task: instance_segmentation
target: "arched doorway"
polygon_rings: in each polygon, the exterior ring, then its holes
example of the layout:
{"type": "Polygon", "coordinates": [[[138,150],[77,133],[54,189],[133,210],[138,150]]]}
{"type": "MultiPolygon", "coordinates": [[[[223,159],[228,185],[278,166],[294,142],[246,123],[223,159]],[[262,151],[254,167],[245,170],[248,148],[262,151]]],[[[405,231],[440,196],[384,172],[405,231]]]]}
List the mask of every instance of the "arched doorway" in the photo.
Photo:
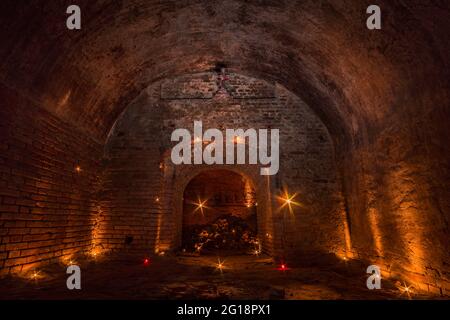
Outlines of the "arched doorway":
{"type": "Polygon", "coordinates": [[[258,239],[258,230],[257,217],[258,205],[255,187],[250,179],[239,173],[229,170],[214,169],[204,171],[192,178],[184,189],[183,198],[182,237],[182,251],[200,254],[215,254],[219,252],[223,254],[259,254],[261,250],[261,245],[258,239]]]}

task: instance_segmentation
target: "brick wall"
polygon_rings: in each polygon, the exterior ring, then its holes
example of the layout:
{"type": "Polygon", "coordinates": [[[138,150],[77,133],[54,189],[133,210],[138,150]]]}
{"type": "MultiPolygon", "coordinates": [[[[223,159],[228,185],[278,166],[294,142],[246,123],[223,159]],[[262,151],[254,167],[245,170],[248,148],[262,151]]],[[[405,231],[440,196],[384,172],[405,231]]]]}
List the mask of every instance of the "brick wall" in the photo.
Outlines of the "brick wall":
{"type": "MultiPolygon", "coordinates": [[[[332,142],[325,127],[303,102],[281,86],[235,74],[228,74],[222,84],[214,72],[188,75],[156,83],[145,90],[127,109],[116,124],[107,144],[104,196],[102,202],[103,221],[100,225],[99,240],[109,249],[125,248],[125,237],[133,236],[133,243],[130,248],[154,248],[160,242],[171,248],[177,247],[180,230],[177,226],[179,219],[178,200],[182,199],[184,188],[178,184],[194,171],[208,170],[208,166],[171,165],[170,151],[173,144],[170,140],[171,132],[177,128],[188,128],[192,133],[194,120],[202,120],[204,128],[234,128],[280,128],[280,170],[277,176],[269,178],[268,190],[272,195],[271,203],[260,211],[271,212],[270,217],[262,218],[272,225],[261,230],[261,236],[266,234],[265,230],[271,230],[272,244],[279,255],[313,250],[340,252],[345,251],[345,222],[332,142]],[[293,215],[279,209],[280,203],[276,201],[276,195],[280,195],[284,187],[292,194],[297,193],[296,200],[302,205],[294,208],[293,215]]],[[[265,181],[259,174],[253,176],[255,185],[266,185],[265,181]]],[[[232,169],[250,172],[247,166],[233,164],[232,169]]],[[[267,189],[259,189],[259,196],[265,201],[267,189]]]]}
{"type": "Polygon", "coordinates": [[[102,146],[74,126],[61,120],[30,101],[3,87],[1,94],[5,98],[1,110],[1,150],[0,263],[3,273],[29,268],[40,262],[55,261],[77,252],[92,250],[133,250],[174,249],[179,246],[181,237],[182,199],[186,185],[198,174],[212,168],[211,166],[174,166],[170,160],[170,136],[174,128],[192,128],[193,120],[202,120],[205,128],[279,128],[281,135],[280,172],[267,180],[259,174],[259,166],[245,165],[234,165],[226,167],[249,178],[255,187],[258,210],[258,230],[266,252],[279,255],[315,250],[338,252],[345,250],[344,225],[340,193],[340,185],[336,175],[332,143],[325,128],[304,103],[280,86],[230,73],[222,84],[214,73],[192,74],[156,83],[143,92],[127,109],[117,122],[107,143],[102,164],[102,146]],[[280,205],[276,198],[285,188],[298,195],[296,200],[302,204],[291,214],[279,209],[280,205]]]}
{"type": "MultiPolygon", "coordinates": [[[[380,266],[386,275],[413,284],[415,288],[438,294],[448,292],[450,285],[450,274],[448,262],[450,258],[450,241],[448,229],[449,223],[445,213],[450,212],[448,204],[449,190],[445,183],[440,183],[442,178],[450,175],[449,162],[441,159],[447,149],[431,142],[430,136],[438,129],[434,126],[405,126],[404,118],[391,117],[384,125],[385,129],[372,138],[369,146],[365,140],[358,147],[342,156],[342,162],[347,172],[352,173],[345,175],[344,183],[348,207],[350,212],[351,234],[355,256],[380,266]]],[[[426,116],[446,118],[443,114],[433,112],[426,116]]],[[[438,123],[434,120],[428,123],[438,123]]]]}
{"type": "Polygon", "coordinates": [[[64,122],[7,88],[0,86],[0,94],[2,98],[0,111],[0,273],[16,272],[35,266],[38,262],[55,261],[61,258],[90,248],[93,225],[93,217],[96,207],[94,199],[97,180],[98,163],[101,153],[100,145],[69,124],[64,122]]]}

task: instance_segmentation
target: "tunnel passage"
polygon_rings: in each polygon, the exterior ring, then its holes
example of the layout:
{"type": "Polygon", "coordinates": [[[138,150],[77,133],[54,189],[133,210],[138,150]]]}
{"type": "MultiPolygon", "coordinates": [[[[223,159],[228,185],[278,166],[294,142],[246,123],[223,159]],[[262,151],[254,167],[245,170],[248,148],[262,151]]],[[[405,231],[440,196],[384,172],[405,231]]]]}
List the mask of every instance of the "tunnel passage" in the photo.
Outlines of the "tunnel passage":
{"type": "MultiPolygon", "coordinates": [[[[161,144],[159,132],[190,123],[174,120],[192,112],[191,105],[208,105],[211,85],[186,94],[179,90],[172,95],[166,83],[163,97],[153,84],[214,70],[219,61],[229,72],[279,85],[304,102],[324,127],[306,126],[307,130],[292,135],[288,145],[312,149],[307,159],[298,149],[291,154],[304,160],[286,165],[278,181],[271,181],[271,190],[276,193],[286,184],[312,212],[301,212],[302,220],[286,221],[288,237],[281,242],[276,233],[283,228],[283,219],[271,221],[274,249],[300,251],[316,244],[327,251],[338,252],[343,250],[355,259],[365,259],[382,267],[386,276],[402,278],[429,292],[449,292],[450,149],[448,144],[449,128],[449,7],[445,2],[423,4],[418,1],[377,1],[383,11],[383,31],[368,32],[365,26],[367,4],[361,1],[265,1],[252,2],[238,1],[154,1],[132,0],[128,2],[79,0],[86,22],[79,33],[67,33],[64,17],[65,2],[34,1],[23,8],[17,1],[2,1],[0,37],[0,93],[3,102],[0,112],[1,181],[0,232],[0,273],[21,272],[43,262],[56,261],[75,253],[129,248],[171,248],[178,242],[178,220],[171,215],[178,211],[172,183],[186,175],[168,164],[163,154],[170,146],[161,144]],[[132,122],[129,110],[137,107],[136,97],[146,100],[132,122]],[[318,144],[304,145],[307,135],[316,131],[318,144]],[[337,221],[347,221],[349,244],[343,244],[344,224],[337,221]],[[322,162],[334,158],[334,167],[322,162]],[[143,130],[141,121],[148,125],[149,132],[143,130]],[[332,156],[322,157],[323,148],[332,156]],[[320,172],[332,172],[337,178],[320,172]],[[313,229],[321,230],[316,237],[313,229]]],[[[255,109],[244,100],[229,109],[237,120],[253,111],[266,109],[266,114],[253,115],[247,119],[273,117],[266,90],[264,99],[253,96],[255,109]]],[[[300,122],[290,106],[282,120],[300,122]]]]}
{"type": "Polygon", "coordinates": [[[133,236],[135,249],[153,247],[158,251],[179,248],[181,244],[183,204],[183,193],[189,181],[206,169],[227,169],[242,173],[254,181],[257,193],[258,210],[262,210],[260,233],[266,235],[261,241],[263,249],[273,255],[293,255],[301,250],[332,252],[343,255],[346,250],[345,215],[343,211],[341,188],[336,167],[333,146],[328,131],[320,120],[303,101],[279,85],[228,71],[226,83],[220,83],[221,74],[213,72],[187,74],[158,82],[145,89],[127,108],[115,125],[109,137],[105,153],[104,194],[101,204],[104,220],[97,225],[99,240],[107,251],[124,248],[122,237],[133,236]],[[174,165],[171,158],[171,148],[176,144],[170,140],[174,129],[182,128],[193,131],[193,120],[202,120],[204,129],[216,128],[225,134],[226,129],[277,128],[280,133],[279,173],[273,176],[262,176],[260,164],[199,165],[189,164],[174,165]],[[286,193],[296,195],[303,206],[295,208],[296,214],[286,215],[286,223],[279,224],[284,214],[276,197],[286,193]]]}

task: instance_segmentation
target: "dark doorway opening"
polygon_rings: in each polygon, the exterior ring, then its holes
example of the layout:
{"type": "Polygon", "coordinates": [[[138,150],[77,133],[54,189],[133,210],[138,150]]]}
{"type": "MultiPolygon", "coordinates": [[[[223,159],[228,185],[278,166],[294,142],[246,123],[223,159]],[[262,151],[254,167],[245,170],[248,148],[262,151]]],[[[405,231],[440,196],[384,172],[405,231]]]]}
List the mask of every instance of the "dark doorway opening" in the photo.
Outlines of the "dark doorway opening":
{"type": "Polygon", "coordinates": [[[210,254],[258,254],[261,250],[257,235],[257,206],[255,188],[249,179],[238,173],[228,170],[209,170],[198,175],[191,180],[184,190],[182,241],[183,252],[201,255],[210,254]]]}

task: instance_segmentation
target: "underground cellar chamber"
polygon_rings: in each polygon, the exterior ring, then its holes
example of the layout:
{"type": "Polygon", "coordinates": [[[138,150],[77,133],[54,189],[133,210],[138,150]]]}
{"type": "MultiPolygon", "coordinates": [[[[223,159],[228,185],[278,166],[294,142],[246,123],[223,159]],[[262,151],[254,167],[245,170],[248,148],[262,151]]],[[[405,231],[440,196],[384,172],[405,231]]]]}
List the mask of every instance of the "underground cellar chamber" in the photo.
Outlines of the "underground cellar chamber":
{"type": "MultiPolygon", "coordinates": [[[[308,2],[269,2],[217,1],[210,5],[201,1],[173,3],[134,0],[125,5],[80,1],[84,18],[81,31],[67,30],[64,18],[66,8],[60,3],[45,4],[46,10],[39,10],[39,0],[24,8],[9,0],[1,11],[0,96],[0,284],[9,290],[0,298],[42,293],[33,289],[20,291],[21,283],[39,278],[41,284],[53,289],[52,276],[64,279],[66,264],[77,261],[95,275],[98,267],[112,265],[111,276],[146,286],[170,288],[170,282],[190,284],[191,278],[213,280],[223,275],[224,282],[243,282],[241,296],[233,291],[229,296],[268,298],[278,296],[277,289],[259,297],[239,274],[254,270],[261,284],[278,282],[278,272],[291,276],[292,288],[283,283],[295,298],[350,298],[378,294],[378,299],[395,297],[410,285],[422,297],[448,297],[449,283],[449,125],[448,12],[437,5],[422,6],[394,1],[379,1],[384,13],[383,30],[368,30],[365,26],[365,6],[359,3],[349,7],[338,1],[324,5],[308,2]],[[216,129],[225,134],[226,129],[279,130],[279,167],[275,175],[262,175],[263,163],[203,164],[174,164],[170,154],[176,143],[170,138],[175,129],[185,128],[192,132],[195,121],[201,121],[204,129],[216,129]],[[367,266],[378,265],[387,291],[372,293],[366,289],[367,266]],[[353,285],[338,290],[326,285],[329,272],[350,280],[353,285]],[[141,268],[147,258],[146,279],[133,278],[133,268],[141,268]],[[318,278],[324,296],[309,287],[312,278],[318,278]],[[218,259],[225,260],[223,274],[215,270],[218,259]]],[[[233,142],[250,152],[249,140],[233,142]]],[[[85,297],[96,297],[101,288],[94,287],[85,297]]],[[[118,289],[119,297],[127,298],[129,293],[118,289]]],[[[198,297],[198,291],[182,297],[198,297]]],[[[210,143],[201,141],[203,149],[210,143]]]]}

